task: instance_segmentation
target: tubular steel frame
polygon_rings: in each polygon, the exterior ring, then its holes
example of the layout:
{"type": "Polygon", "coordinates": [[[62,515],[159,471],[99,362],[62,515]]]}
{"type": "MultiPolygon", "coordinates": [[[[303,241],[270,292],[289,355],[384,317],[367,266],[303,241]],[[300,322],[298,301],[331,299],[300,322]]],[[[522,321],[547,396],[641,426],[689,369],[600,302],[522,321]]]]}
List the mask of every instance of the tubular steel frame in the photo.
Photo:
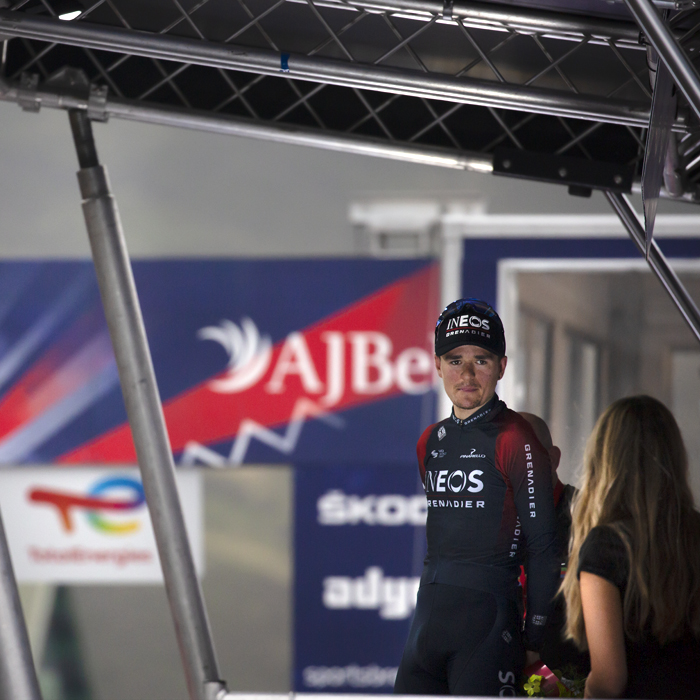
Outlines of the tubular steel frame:
{"type": "MultiPolygon", "coordinates": [[[[129,416],[192,700],[283,697],[229,694],[219,674],[203,601],[195,575],[174,482],[173,465],[138,302],[115,204],[92,141],[90,121],[113,117],[174,125],[490,173],[493,151],[501,145],[562,155],[572,152],[594,161],[624,134],[631,145],[614,156],[639,166],[645,154],[644,133],[649,125],[651,96],[645,46],[634,23],[477,3],[457,7],[428,0],[262,0],[255,14],[245,0],[236,0],[230,15],[216,18],[211,1],[154,0],[140,13],[137,0],[91,0],[77,23],[37,16],[36,10],[55,15],[51,0],[21,0],[0,14],[0,99],[15,102],[30,112],[45,106],[69,110],[81,166],[79,174],[87,227],[129,416]],[[198,74],[206,88],[189,78],[198,74]]],[[[681,137],[676,160],[683,163],[683,177],[694,187],[699,156],[700,79],[685,51],[692,52],[700,24],[693,10],[678,13],[666,24],[649,0],[625,0],[649,41],[669,69],[692,111],[680,110],[669,127],[681,137]]],[[[35,700],[39,693],[17,602],[16,587],[0,528],[0,606],[16,624],[10,634],[0,634],[0,656],[15,659],[16,674],[7,682],[0,672],[0,695],[35,700]]],[[[654,242],[650,241],[648,262],[700,341],[700,313],[654,242]]],[[[646,248],[644,230],[622,194],[605,193],[638,248],[646,248]]]]}
{"type": "MultiPolygon", "coordinates": [[[[186,39],[165,35],[148,35],[123,29],[31,17],[17,17],[16,13],[0,13],[0,32],[18,37],[71,45],[94,50],[113,50],[131,55],[227,70],[239,70],[262,75],[278,75],[281,71],[304,81],[355,88],[364,88],[401,95],[524,111],[531,113],[589,119],[607,123],[645,127],[649,120],[649,105],[639,101],[629,102],[605,96],[581,95],[576,90],[568,94],[546,88],[508,84],[502,78],[496,81],[462,77],[457,78],[435,73],[426,75],[400,68],[358,64],[354,61],[318,58],[229,44],[219,45],[201,40],[186,39]]],[[[584,46],[588,41],[584,36],[576,46],[584,46]]],[[[684,131],[683,123],[677,123],[677,130],[684,131]]]]}
{"type": "MultiPolygon", "coordinates": [[[[401,157],[428,149],[426,162],[432,162],[435,148],[448,150],[451,158],[438,158],[435,164],[452,167],[479,153],[478,170],[489,170],[483,163],[498,146],[538,150],[538,141],[556,142],[555,153],[605,159],[611,150],[597,142],[626,142],[617,160],[640,162],[644,130],[648,124],[650,95],[645,54],[633,23],[475,3],[446,10],[442,3],[426,0],[263,0],[253,13],[246,0],[237,0],[238,14],[214,32],[206,14],[209,0],[201,0],[185,8],[179,0],[157,0],[162,16],[141,20],[138,33],[114,2],[94,1],[77,23],[62,22],[21,12],[28,0],[14,4],[14,11],[0,12],[0,35],[18,37],[10,45],[7,81],[18,92],[35,90],[55,69],[54,55],[70,45],[81,49],[70,58],[90,74],[91,81],[109,90],[110,106],[122,100],[120,113],[153,121],[155,108],[178,108],[181,122],[211,127],[217,116],[230,128],[230,117],[247,117],[246,130],[271,137],[290,128],[311,128],[303,142],[354,152],[366,141],[362,152],[401,157]],[[187,76],[204,68],[217,79],[216,100],[207,103],[195,95],[187,76]],[[130,67],[151,73],[139,86],[126,85],[122,75],[130,67]],[[287,20],[303,25],[302,40],[288,34],[287,20]],[[335,104],[342,104],[348,113],[339,117],[335,104]]],[[[674,128],[683,135],[689,131],[682,114],[674,128]]]]}

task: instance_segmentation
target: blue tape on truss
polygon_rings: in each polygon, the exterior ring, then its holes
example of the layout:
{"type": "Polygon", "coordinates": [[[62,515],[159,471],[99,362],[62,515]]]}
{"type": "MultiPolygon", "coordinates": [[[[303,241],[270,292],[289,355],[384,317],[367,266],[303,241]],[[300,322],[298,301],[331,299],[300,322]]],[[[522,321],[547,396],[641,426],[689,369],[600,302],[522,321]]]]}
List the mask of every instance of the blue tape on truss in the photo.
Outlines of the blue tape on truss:
{"type": "Polygon", "coordinates": [[[286,73],[290,72],[288,62],[290,55],[289,53],[282,53],[281,56],[281,72],[285,72],[286,73]]]}

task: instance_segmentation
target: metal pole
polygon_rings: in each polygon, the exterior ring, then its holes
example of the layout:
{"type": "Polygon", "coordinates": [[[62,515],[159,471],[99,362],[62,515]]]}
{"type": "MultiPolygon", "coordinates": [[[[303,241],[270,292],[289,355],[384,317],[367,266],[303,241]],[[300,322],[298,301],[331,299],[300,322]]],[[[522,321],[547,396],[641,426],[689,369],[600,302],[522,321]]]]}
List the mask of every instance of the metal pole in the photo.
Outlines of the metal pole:
{"type": "MultiPolygon", "coordinates": [[[[101,118],[105,120],[111,117],[145,123],[176,127],[287,144],[312,147],[339,152],[385,158],[399,161],[487,173],[491,173],[493,169],[493,159],[491,155],[451,149],[388,141],[384,139],[361,136],[273,122],[257,122],[247,118],[163,105],[158,105],[120,98],[110,98],[104,103],[101,118]]],[[[73,93],[52,89],[47,86],[31,94],[16,85],[10,86],[0,78],[0,101],[17,102],[23,99],[33,102],[38,106],[60,109],[88,109],[88,99],[79,97],[73,93]]]]}
{"type": "Polygon", "coordinates": [[[83,199],[83,209],[104,309],[117,363],[122,390],[154,531],[191,700],[206,700],[205,684],[219,683],[219,673],[202,593],[196,575],[176,487],[174,466],[159,395],[131,268],[115,200],[111,194],[106,169],[99,164],[90,121],[84,111],[70,110],[69,115],[80,166],[78,178],[83,199]]]}
{"type": "Polygon", "coordinates": [[[162,105],[150,105],[137,102],[110,98],[106,105],[106,115],[117,118],[155,124],[180,127],[293,145],[298,145],[358,155],[377,157],[413,163],[486,173],[491,173],[493,169],[493,155],[397,142],[365,136],[360,136],[272,122],[257,122],[244,118],[162,105]]]}
{"type": "Polygon", "coordinates": [[[0,516],[0,700],[38,700],[42,698],[32,657],[29,639],[20,601],[3,524],[0,516]]]}
{"type": "Polygon", "coordinates": [[[649,0],[624,0],[641,29],[661,58],[668,67],[675,83],[683,93],[696,113],[700,118],[700,77],[673,34],[663,21],[655,8],[649,0]]]}
{"type": "MultiPolygon", "coordinates": [[[[690,329],[700,342],[700,311],[680,280],[672,269],[655,241],[652,242],[647,262],[677,307],[690,329]]],[[[642,255],[646,254],[645,237],[645,232],[636,214],[624,196],[619,193],[605,191],[604,193],[642,255]]]]}
{"type": "MultiPolygon", "coordinates": [[[[531,8],[489,4],[476,2],[455,3],[450,13],[452,17],[462,19],[484,29],[495,29],[503,27],[522,33],[545,33],[558,38],[581,38],[586,35],[592,39],[589,43],[606,43],[600,39],[609,39],[615,42],[625,41],[625,48],[643,50],[639,43],[639,33],[637,27],[630,22],[553,12],[531,8]]],[[[346,2],[337,2],[338,6],[358,8],[369,10],[434,15],[443,16],[445,5],[444,0],[350,0],[346,2]]]]}
{"type": "MultiPolygon", "coordinates": [[[[484,80],[370,65],[339,60],[277,53],[273,51],[135,31],[83,22],[69,22],[26,15],[18,12],[0,11],[0,34],[193,64],[273,76],[285,76],[296,79],[459,103],[471,104],[634,126],[648,127],[650,105],[643,103],[484,80]]],[[[674,128],[684,131],[683,123],[677,122],[674,128]]]]}

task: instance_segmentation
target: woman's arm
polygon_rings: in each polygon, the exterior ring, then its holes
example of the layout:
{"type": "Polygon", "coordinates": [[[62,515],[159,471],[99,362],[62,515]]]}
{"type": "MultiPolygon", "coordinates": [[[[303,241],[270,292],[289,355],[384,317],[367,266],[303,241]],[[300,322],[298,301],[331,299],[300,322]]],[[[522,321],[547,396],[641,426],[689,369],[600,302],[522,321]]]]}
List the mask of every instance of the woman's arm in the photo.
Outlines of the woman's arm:
{"type": "Polygon", "coordinates": [[[619,698],[625,690],[627,683],[627,671],[621,595],[617,587],[609,581],[597,575],[582,571],[580,575],[580,585],[582,608],[591,663],[591,671],[586,682],[584,698],[619,698]]]}

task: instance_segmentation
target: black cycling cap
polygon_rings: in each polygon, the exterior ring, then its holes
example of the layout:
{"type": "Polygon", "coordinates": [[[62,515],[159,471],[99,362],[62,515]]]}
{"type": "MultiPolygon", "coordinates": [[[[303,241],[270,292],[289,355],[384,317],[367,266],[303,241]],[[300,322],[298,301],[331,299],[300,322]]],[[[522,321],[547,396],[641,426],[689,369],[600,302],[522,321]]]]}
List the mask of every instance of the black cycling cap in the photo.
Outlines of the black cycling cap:
{"type": "Polygon", "coordinates": [[[473,345],[483,348],[500,357],[505,355],[506,347],[504,329],[500,318],[494,309],[486,302],[472,298],[458,300],[448,305],[440,315],[435,328],[435,355],[440,356],[457,347],[464,345],[473,345]]]}

